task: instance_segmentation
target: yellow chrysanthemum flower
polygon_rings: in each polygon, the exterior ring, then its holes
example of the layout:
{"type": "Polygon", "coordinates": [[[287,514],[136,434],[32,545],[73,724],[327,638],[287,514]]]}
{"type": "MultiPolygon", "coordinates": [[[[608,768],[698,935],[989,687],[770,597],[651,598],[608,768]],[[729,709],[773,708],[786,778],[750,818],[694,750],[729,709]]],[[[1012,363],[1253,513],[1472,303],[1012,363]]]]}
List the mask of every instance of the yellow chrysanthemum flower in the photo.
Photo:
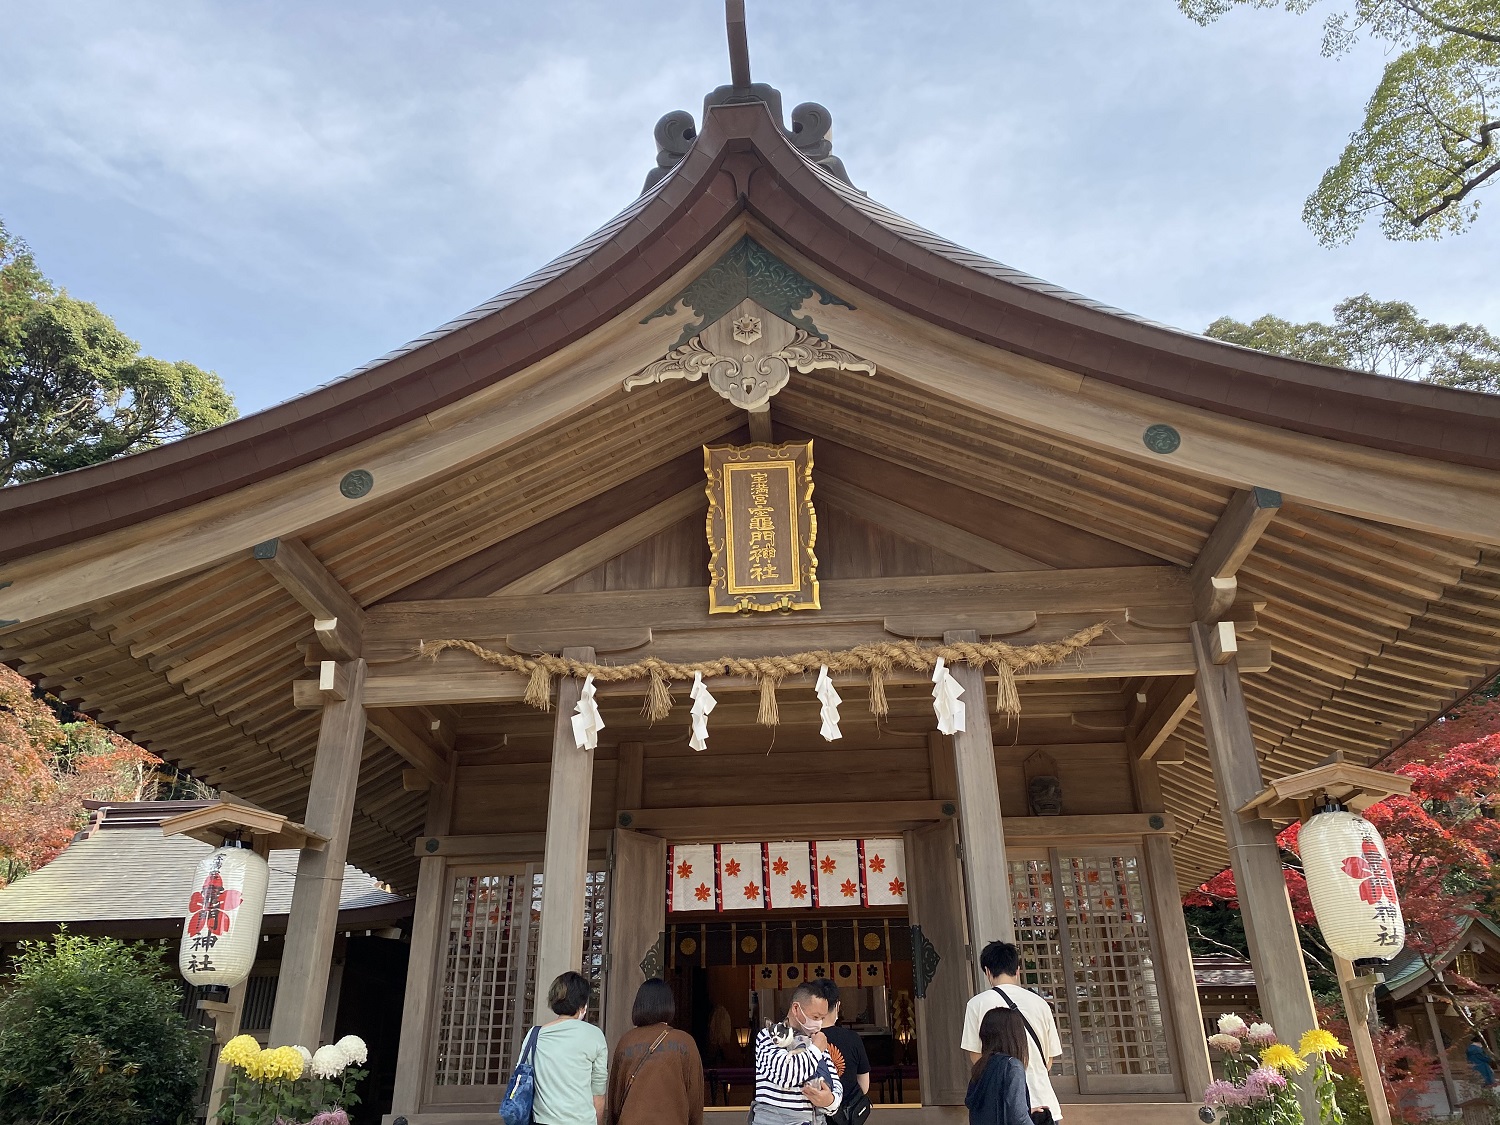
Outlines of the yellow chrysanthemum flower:
{"type": "Polygon", "coordinates": [[[1337,1038],[1326,1030],[1315,1028],[1304,1033],[1299,1044],[1299,1053],[1304,1059],[1316,1054],[1333,1054],[1341,1057],[1346,1054],[1347,1049],[1337,1038]]]}
{"type": "Polygon", "coordinates": [[[1261,1052],[1260,1059],[1263,1066],[1268,1067],[1284,1074],[1300,1072],[1307,1069],[1307,1064],[1290,1046],[1277,1043],[1266,1048],[1261,1052]]]}
{"type": "Polygon", "coordinates": [[[221,1050],[220,1059],[226,1066],[246,1069],[247,1063],[261,1053],[261,1047],[252,1035],[242,1034],[232,1038],[221,1050]]]}
{"type": "Polygon", "coordinates": [[[295,1080],[301,1077],[305,1066],[301,1053],[293,1046],[281,1046],[267,1053],[274,1056],[274,1073],[270,1076],[288,1080],[295,1080]]]}

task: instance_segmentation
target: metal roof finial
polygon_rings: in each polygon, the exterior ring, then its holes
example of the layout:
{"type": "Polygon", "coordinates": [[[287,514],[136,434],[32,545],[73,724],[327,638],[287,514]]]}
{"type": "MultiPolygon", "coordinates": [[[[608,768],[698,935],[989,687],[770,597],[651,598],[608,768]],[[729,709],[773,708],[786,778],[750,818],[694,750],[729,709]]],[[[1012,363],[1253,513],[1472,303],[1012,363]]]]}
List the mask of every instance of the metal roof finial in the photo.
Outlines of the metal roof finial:
{"type": "Polygon", "coordinates": [[[745,5],[744,0],[725,0],[727,33],[732,86],[737,90],[748,90],[751,86],[751,77],[745,5]]]}

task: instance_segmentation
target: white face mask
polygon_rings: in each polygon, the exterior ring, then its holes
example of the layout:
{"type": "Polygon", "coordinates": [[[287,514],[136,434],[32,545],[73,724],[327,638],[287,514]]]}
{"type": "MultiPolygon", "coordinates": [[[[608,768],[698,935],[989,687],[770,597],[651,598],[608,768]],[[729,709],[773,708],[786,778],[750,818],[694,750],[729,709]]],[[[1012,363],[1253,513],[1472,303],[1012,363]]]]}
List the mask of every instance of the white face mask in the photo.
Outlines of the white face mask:
{"type": "Polygon", "coordinates": [[[798,1004],[799,1019],[793,1021],[804,1033],[810,1036],[818,1034],[822,1030],[823,1024],[822,1020],[807,1017],[805,1011],[798,1004]]]}

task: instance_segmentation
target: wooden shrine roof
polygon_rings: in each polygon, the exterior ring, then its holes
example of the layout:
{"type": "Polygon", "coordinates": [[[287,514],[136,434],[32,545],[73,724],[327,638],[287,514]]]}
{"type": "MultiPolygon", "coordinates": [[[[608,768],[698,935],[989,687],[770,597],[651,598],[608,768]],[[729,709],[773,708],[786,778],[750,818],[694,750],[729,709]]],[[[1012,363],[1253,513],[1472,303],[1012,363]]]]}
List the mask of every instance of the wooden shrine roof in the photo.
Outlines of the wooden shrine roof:
{"type": "MultiPolygon", "coordinates": [[[[1271,643],[1271,668],[1246,674],[1246,695],[1268,775],[1308,768],[1338,748],[1360,763],[1375,759],[1500,666],[1500,399],[1283,360],[1152,324],[1049,286],[919,230],[828,176],[790,147],[761,105],[719,106],[681,166],[586,243],[486,305],[358,372],[266,412],[144,454],[0,492],[0,657],[90,713],[237,797],[301,819],[317,739],[318,713],[293,707],[291,685],[315,658],[309,615],[250,552],[261,540],[298,537],[380,630],[392,630],[407,606],[458,597],[495,613],[590,592],[702,586],[701,444],[744,439],[745,417],[703,383],[668,383],[625,392],[620,381],[670,347],[691,313],[641,322],[745,233],[856,307],[817,306],[813,315],[839,344],[878,362],[878,375],[829,372],[794,378],[772,401],[778,438],[813,437],[826,580],[1132,567],[1179,575],[1196,560],[1238,487],[1279,487],[1287,499],[1239,571],[1243,597],[1259,606],[1253,639],[1271,643]],[[1180,453],[1157,457],[1139,442],[1146,421],[1169,421],[1184,434],[1180,453]],[[352,468],[373,472],[375,490],[354,501],[339,495],[339,479],[352,468]]],[[[402,889],[412,886],[427,796],[403,787],[411,731],[367,732],[349,859],[402,889]]],[[[1223,866],[1226,854],[1195,709],[1178,728],[1188,754],[1161,772],[1183,879],[1195,882],[1223,866]]],[[[1107,691],[1159,704],[1179,681],[1110,682],[1107,691]]],[[[1139,640],[1145,627],[1111,603],[1112,644],[1139,640]]],[[[367,655],[403,667],[413,645],[367,655]]],[[[1170,642],[1187,636],[1182,621],[1153,626],[1170,642]]]]}

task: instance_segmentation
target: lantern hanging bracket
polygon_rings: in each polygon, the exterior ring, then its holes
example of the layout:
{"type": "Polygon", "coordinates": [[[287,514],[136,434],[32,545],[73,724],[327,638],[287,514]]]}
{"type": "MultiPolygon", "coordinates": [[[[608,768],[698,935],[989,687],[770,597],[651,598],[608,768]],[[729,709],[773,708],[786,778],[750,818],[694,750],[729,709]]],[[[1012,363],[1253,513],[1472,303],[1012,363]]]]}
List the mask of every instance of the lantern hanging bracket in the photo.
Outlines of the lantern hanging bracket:
{"type": "Polygon", "coordinates": [[[1342,752],[1337,752],[1321,765],[1277,780],[1238,810],[1240,815],[1276,821],[1305,820],[1322,806],[1331,802],[1358,813],[1389,796],[1410,794],[1411,780],[1394,774],[1345,761],[1342,752]]]}
{"type": "Polygon", "coordinates": [[[244,839],[248,834],[257,852],[284,849],[322,851],[328,843],[328,838],[282,816],[260,809],[225,801],[220,801],[163,821],[161,825],[164,836],[185,835],[218,848],[229,838],[244,839]]]}

